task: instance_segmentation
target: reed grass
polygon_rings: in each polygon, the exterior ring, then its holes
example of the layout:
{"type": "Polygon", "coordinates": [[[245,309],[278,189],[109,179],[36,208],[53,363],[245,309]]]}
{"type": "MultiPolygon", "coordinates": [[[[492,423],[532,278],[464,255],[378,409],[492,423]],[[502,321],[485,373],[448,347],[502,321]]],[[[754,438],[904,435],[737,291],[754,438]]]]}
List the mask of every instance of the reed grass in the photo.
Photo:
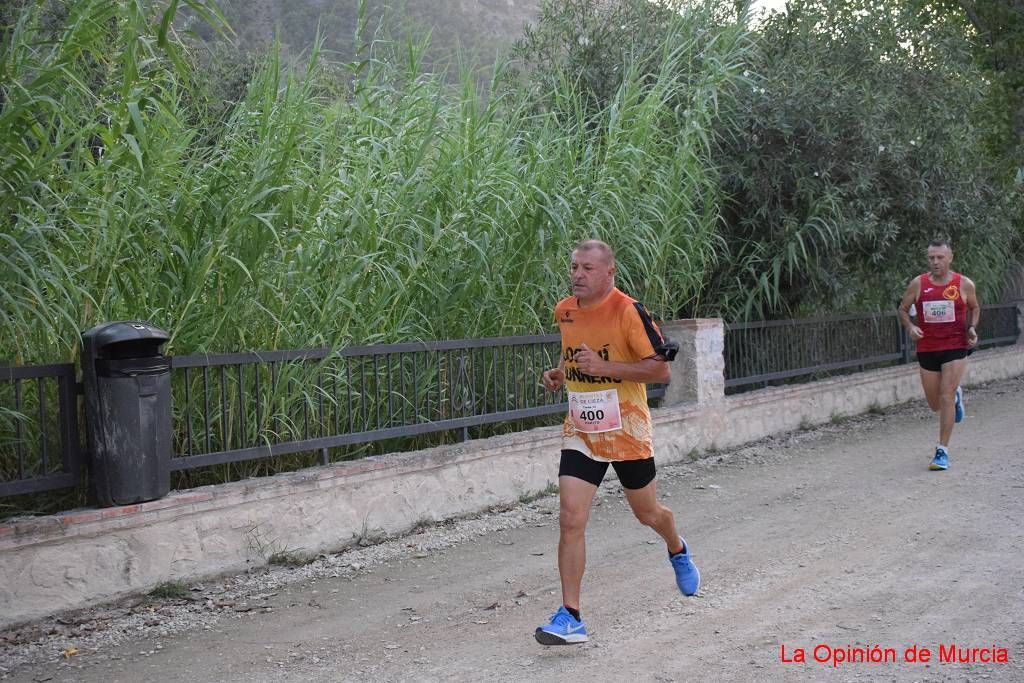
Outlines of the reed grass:
{"type": "Polygon", "coordinates": [[[105,320],[144,319],[171,331],[168,353],[286,348],[527,333],[550,329],[550,308],[567,290],[567,256],[573,242],[592,235],[605,238],[619,250],[621,285],[664,316],[698,299],[716,248],[715,173],[708,161],[708,127],[715,115],[715,98],[737,71],[736,41],[705,46],[683,19],[667,41],[657,77],[632,70],[608,109],[586,114],[571,87],[562,94],[564,110],[539,114],[515,89],[480,87],[467,72],[458,87],[420,68],[424,45],[391,43],[379,37],[366,43],[365,60],[353,65],[324,64],[315,49],[302,69],[282,62],[275,51],[259,66],[242,101],[220,122],[203,119],[196,74],[188,71],[188,47],[165,36],[162,19],[137,2],[85,0],[75,4],[64,33],[52,41],[40,40],[38,11],[24,15],[0,54],[5,86],[0,138],[4,183],[0,192],[4,316],[0,321],[0,346],[18,363],[75,359],[80,331],[105,320]],[[689,61],[697,49],[713,51],[695,74],[689,61]],[[212,140],[204,131],[219,124],[221,134],[212,140]]]}

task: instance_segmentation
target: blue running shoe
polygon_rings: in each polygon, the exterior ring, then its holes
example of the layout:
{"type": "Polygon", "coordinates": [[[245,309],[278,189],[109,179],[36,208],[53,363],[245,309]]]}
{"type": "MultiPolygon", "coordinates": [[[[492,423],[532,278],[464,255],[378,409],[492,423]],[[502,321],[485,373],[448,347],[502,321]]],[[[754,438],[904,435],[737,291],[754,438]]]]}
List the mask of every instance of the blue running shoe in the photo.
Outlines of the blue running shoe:
{"type": "Polygon", "coordinates": [[[930,464],[929,469],[936,471],[943,471],[948,469],[949,464],[947,452],[941,449],[937,449],[934,457],[930,464]]]}
{"type": "Polygon", "coordinates": [[[587,631],[584,623],[572,616],[563,605],[552,617],[549,623],[538,627],[535,632],[535,637],[538,642],[544,645],[560,645],[580,643],[588,641],[587,631]]]}
{"type": "Polygon", "coordinates": [[[700,583],[700,572],[691,559],[689,548],[681,537],[680,540],[683,543],[685,552],[680,553],[670,557],[669,559],[674,571],[677,585],[682,594],[686,596],[694,596],[698,591],[700,583]]]}
{"type": "Polygon", "coordinates": [[[965,415],[962,396],[962,388],[958,386],[955,393],[955,423],[960,423],[963,419],[965,415]]]}

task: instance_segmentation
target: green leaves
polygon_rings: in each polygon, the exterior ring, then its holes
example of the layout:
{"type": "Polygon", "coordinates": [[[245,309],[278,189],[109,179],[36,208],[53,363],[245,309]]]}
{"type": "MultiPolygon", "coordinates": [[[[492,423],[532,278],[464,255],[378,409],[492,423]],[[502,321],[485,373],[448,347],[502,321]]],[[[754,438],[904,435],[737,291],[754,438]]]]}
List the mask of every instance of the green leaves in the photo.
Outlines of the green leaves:
{"type": "Polygon", "coordinates": [[[307,64],[292,64],[280,54],[199,53],[180,39],[174,12],[219,22],[213,4],[183,1],[160,7],[126,0],[82,0],[56,23],[33,9],[10,31],[0,53],[4,85],[0,124],[0,236],[10,245],[0,262],[0,348],[12,348],[21,363],[74,357],[79,331],[103,320],[147,318],[174,333],[169,352],[220,351],[527,333],[549,328],[551,305],[567,293],[567,257],[576,240],[596,236],[610,241],[619,253],[619,284],[660,316],[749,315],[886,306],[915,268],[920,245],[938,231],[970,245],[957,262],[988,291],[1016,246],[1010,193],[978,145],[985,129],[984,78],[961,54],[962,35],[917,23],[894,2],[793,2],[794,14],[769,20],[755,36],[719,2],[688,3],[684,12],[669,12],[645,2],[555,4],[523,45],[532,71],[517,75],[504,63],[486,92],[468,67],[458,82],[423,70],[423,44],[367,38],[357,65],[323,63],[316,48],[307,64]]]}
{"type": "MultiPolygon", "coordinates": [[[[762,25],[749,86],[737,101],[740,134],[724,137],[718,152],[731,198],[725,232],[731,255],[715,278],[726,292],[726,311],[752,317],[797,315],[804,312],[887,309],[922,265],[923,246],[936,235],[947,235],[965,247],[956,264],[969,274],[977,272],[989,245],[1000,245],[1003,253],[982,267],[1002,272],[1020,243],[1014,228],[1000,161],[987,153],[985,140],[986,80],[969,58],[961,31],[948,24],[924,23],[903,3],[874,0],[791,1],[788,14],[776,14],[762,25]],[[760,272],[773,273],[772,278],[750,277],[760,272]]],[[[979,283],[988,299],[997,298],[1001,275],[979,283]]]]}

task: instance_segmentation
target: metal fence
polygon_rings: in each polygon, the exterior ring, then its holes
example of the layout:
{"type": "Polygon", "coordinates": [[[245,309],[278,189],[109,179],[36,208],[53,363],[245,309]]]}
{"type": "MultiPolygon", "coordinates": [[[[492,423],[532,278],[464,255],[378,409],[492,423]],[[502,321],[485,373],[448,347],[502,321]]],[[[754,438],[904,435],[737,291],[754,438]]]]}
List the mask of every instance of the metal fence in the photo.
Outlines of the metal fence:
{"type": "MultiPolygon", "coordinates": [[[[179,356],[171,358],[174,454],[170,469],[178,471],[299,453],[319,453],[321,463],[330,460],[330,449],[451,430],[465,440],[470,428],[564,413],[568,404],[539,386],[540,373],[556,364],[560,354],[558,334],[293,351],[179,356]]],[[[727,324],[725,338],[726,388],[731,392],[778,382],[812,379],[832,373],[911,361],[912,349],[893,313],[869,315],[727,324]]],[[[84,468],[81,411],[73,364],[0,368],[0,497],[79,486],[84,468]]],[[[980,332],[982,347],[1015,343],[1018,334],[1016,303],[984,307],[980,332]]],[[[664,396],[664,386],[649,387],[651,399],[664,396]]]]}
{"type": "MultiPolygon", "coordinates": [[[[909,362],[915,358],[912,345],[895,312],[873,314],[725,324],[725,383],[728,394],[788,381],[815,379],[838,373],[909,362]]],[[[979,327],[979,349],[1015,343],[1018,337],[1017,303],[983,306],[979,327]]]]}
{"type": "Polygon", "coordinates": [[[541,372],[556,365],[560,354],[559,335],[530,336],[353,347],[335,351],[329,349],[172,357],[177,456],[172,460],[172,471],[301,452],[320,451],[322,463],[327,461],[329,448],[456,429],[465,438],[470,427],[535,417],[566,411],[566,404],[539,386],[541,372]]]}
{"type": "Polygon", "coordinates": [[[14,367],[0,367],[0,497],[78,486],[83,463],[83,451],[79,426],[80,420],[74,364],[53,364],[49,365],[14,367]]]}
{"type": "MultiPolygon", "coordinates": [[[[328,462],[330,448],[457,429],[465,440],[470,427],[519,420],[565,412],[568,404],[540,385],[542,371],[557,365],[560,354],[560,336],[544,335],[352,347],[336,351],[328,349],[172,357],[176,435],[172,471],[319,450],[323,464],[328,462]]],[[[664,385],[648,388],[649,399],[664,396],[664,385]]]]}

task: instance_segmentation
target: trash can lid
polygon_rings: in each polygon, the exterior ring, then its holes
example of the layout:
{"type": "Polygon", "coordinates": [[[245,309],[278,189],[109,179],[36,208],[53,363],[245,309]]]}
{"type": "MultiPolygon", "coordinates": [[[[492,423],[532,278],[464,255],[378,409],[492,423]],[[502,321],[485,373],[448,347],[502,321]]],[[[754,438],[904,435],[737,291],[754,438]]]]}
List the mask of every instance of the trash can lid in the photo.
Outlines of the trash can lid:
{"type": "Polygon", "coordinates": [[[98,349],[113,344],[129,341],[153,341],[160,345],[169,340],[170,336],[167,332],[145,322],[137,321],[117,321],[119,322],[103,323],[82,333],[82,337],[91,337],[93,341],[93,346],[98,349]]]}

